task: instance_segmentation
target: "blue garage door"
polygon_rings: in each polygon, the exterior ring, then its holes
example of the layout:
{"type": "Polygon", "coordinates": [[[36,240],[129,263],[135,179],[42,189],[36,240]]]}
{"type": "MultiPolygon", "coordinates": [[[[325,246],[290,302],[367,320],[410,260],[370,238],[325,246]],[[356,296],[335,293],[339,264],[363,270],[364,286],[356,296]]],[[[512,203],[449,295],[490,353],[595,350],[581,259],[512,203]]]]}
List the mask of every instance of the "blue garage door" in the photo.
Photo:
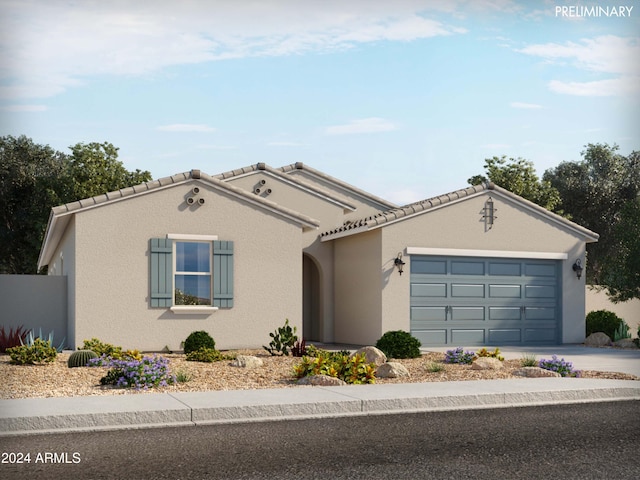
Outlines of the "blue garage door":
{"type": "Polygon", "coordinates": [[[421,341],[422,345],[522,345],[559,344],[561,336],[561,324],[559,262],[550,260],[456,257],[418,256],[412,255],[410,268],[411,278],[411,333],[421,341]]]}

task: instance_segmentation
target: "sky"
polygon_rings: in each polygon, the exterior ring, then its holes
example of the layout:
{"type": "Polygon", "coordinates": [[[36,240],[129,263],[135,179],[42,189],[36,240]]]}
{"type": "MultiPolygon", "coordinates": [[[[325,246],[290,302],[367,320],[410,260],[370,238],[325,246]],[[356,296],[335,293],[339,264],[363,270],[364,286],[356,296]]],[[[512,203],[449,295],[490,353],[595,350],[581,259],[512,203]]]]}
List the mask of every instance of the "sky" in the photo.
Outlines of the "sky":
{"type": "Polygon", "coordinates": [[[579,161],[588,143],[618,144],[624,156],[640,148],[640,3],[636,0],[597,1],[439,0],[192,0],[172,1],[69,0],[0,0],[0,135],[25,136],[65,153],[76,143],[109,142],[119,148],[119,158],[128,170],[149,170],[154,179],[197,168],[212,175],[261,162],[278,168],[298,161],[400,205],[467,187],[467,178],[484,172],[484,160],[497,155],[532,160],[539,175],[563,161],[579,161]]]}

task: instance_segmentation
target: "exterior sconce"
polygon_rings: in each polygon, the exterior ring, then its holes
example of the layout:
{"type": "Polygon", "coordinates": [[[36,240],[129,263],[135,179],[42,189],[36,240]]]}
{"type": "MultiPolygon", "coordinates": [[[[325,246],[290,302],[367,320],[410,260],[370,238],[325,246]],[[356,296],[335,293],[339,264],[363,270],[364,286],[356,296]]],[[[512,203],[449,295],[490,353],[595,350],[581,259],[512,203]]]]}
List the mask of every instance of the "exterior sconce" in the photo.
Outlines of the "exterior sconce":
{"type": "Polygon", "coordinates": [[[576,274],[577,278],[580,279],[582,275],[583,269],[580,259],[577,259],[574,264],[573,263],[572,269],[576,274]]]}
{"type": "Polygon", "coordinates": [[[398,253],[397,257],[394,260],[394,264],[398,269],[400,275],[402,275],[403,271],[403,266],[404,268],[405,263],[402,259],[402,253],[398,253]]]}
{"type": "Polygon", "coordinates": [[[486,201],[483,213],[483,218],[485,222],[485,229],[490,231],[496,218],[495,213],[498,210],[494,208],[494,204],[493,200],[490,196],[486,201]]]}

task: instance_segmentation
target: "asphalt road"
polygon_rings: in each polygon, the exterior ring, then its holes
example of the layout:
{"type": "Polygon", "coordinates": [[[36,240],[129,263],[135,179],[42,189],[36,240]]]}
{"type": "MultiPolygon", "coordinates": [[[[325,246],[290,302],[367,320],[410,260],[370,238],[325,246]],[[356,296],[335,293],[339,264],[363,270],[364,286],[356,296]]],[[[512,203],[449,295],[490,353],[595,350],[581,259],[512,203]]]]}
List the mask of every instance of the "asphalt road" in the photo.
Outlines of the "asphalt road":
{"type": "Polygon", "coordinates": [[[0,479],[64,478],[75,479],[359,479],[476,479],[480,478],[553,480],[640,479],[640,401],[617,402],[376,416],[228,425],[28,436],[0,438],[0,479]],[[19,456],[24,462],[28,453],[30,462],[17,464],[19,456]]]}

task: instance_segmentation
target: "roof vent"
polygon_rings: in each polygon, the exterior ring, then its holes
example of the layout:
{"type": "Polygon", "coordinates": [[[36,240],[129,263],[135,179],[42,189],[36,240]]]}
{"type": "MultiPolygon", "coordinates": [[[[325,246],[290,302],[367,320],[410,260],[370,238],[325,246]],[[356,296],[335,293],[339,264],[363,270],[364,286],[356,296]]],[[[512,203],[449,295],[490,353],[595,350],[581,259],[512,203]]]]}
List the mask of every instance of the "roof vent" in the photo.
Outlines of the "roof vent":
{"type": "Polygon", "coordinates": [[[191,177],[195,179],[200,179],[201,177],[201,173],[199,169],[192,169],[191,172],[191,177]]]}

